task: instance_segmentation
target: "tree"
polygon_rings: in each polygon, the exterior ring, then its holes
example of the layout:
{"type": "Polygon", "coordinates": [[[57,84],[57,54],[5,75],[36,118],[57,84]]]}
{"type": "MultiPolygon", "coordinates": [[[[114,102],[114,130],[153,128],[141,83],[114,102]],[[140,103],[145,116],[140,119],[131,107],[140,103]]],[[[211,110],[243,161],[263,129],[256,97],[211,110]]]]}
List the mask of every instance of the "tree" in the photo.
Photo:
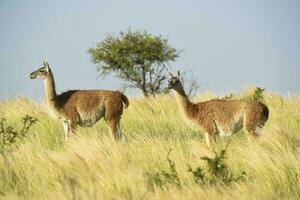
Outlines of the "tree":
{"type": "Polygon", "coordinates": [[[126,86],[140,89],[145,96],[153,95],[164,90],[163,86],[164,82],[168,77],[166,76],[167,64],[171,61],[175,61],[180,52],[174,48],[169,46],[167,39],[163,38],[160,36],[153,36],[146,31],[142,32],[138,31],[133,32],[130,30],[127,32],[122,32],[117,36],[109,35],[101,42],[97,44],[95,48],[89,48],[88,52],[91,56],[91,61],[95,64],[100,64],[97,69],[101,76],[105,76],[111,73],[115,73],[116,77],[123,79],[126,83],[126,86]]]}

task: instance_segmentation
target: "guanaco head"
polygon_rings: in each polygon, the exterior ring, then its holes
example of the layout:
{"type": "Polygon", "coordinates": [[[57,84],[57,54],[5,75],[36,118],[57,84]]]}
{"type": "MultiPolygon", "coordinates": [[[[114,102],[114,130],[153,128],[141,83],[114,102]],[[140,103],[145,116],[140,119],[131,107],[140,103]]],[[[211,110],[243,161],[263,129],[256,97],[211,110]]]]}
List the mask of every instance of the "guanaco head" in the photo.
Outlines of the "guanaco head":
{"type": "Polygon", "coordinates": [[[47,61],[43,61],[43,67],[42,67],[35,71],[30,74],[30,78],[33,79],[44,79],[48,77],[51,72],[51,70],[47,61]]]}
{"type": "Polygon", "coordinates": [[[177,76],[174,76],[170,73],[171,78],[168,81],[168,89],[173,89],[177,91],[182,91],[183,89],[182,82],[181,84],[180,77],[180,71],[178,70],[177,72],[177,76]]]}

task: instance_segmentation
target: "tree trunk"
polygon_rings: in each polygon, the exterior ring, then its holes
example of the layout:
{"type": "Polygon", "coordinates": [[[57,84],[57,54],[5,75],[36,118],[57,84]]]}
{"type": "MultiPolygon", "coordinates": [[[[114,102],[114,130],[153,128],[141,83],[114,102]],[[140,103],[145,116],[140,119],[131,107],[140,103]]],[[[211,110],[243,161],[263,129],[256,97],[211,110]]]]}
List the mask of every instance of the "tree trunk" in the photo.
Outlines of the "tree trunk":
{"type": "Polygon", "coordinates": [[[147,91],[146,84],[146,70],[144,64],[142,67],[142,88],[143,94],[146,98],[147,97],[149,96],[147,91]]]}

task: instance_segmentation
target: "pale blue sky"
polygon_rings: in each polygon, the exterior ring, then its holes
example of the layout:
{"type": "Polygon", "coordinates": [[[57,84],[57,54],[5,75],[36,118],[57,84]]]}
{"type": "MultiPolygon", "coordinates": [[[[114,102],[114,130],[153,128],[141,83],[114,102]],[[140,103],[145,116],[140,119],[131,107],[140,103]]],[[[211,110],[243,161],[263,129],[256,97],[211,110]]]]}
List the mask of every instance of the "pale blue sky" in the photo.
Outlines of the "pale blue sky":
{"type": "MultiPolygon", "coordinates": [[[[5,0],[0,0],[0,97],[18,94],[24,94],[34,98],[42,99],[44,94],[42,81],[29,79],[29,73],[40,66],[43,59],[47,58],[54,73],[58,93],[71,89],[116,89],[121,86],[122,82],[111,77],[97,81],[96,66],[89,62],[90,58],[87,52],[88,48],[103,40],[108,33],[117,34],[121,31],[126,31],[130,26],[132,30],[147,30],[150,34],[166,36],[173,47],[184,50],[181,55],[180,59],[172,64],[174,72],[177,68],[187,71],[191,71],[201,84],[202,90],[208,90],[221,94],[233,91],[238,91],[249,83],[263,87],[270,91],[279,92],[283,94],[300,92],[300,0],[294,0],[194,0],[181,1],[177,0],[155,0],[147,1],[139,0],[81,1],[5,0]]],[[[129,90],[126,94],[133,95],[138,93],[129,90]]]]}

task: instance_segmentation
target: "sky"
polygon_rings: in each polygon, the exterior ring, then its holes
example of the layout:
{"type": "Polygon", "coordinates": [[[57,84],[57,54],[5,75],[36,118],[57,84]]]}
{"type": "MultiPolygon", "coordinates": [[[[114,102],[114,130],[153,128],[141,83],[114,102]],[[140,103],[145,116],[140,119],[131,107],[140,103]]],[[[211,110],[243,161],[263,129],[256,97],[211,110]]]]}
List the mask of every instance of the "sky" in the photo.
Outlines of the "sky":
{"type": "MultiPolygon", "coordinates": [[[[72,89],[109,89],[116,90],[121,88],[122,82],[111,75],[103,79],[97,78],[96,65],[90,62],[90,56],[87,52],[87,48],[94,47],[99,42],[103,41],[108,34],[117,34],[122,31],[133,30],[145,30],[154,35],[160,35],[168,39],[170,45],[182,51],[178,60],[169,64],[171,69],[174,73],[178,69],[192,73],[194,78],[198,80],[200,87],[200,91],[209,91],[219,94],[225,94],[231,92],[238,92],[248,84],[253,84],[284,95],[291,93],[300,94],[300,0],[294,0],[185,0],[153,0],[149,1],[141,0],[99,0],[91,1],[67,0],[63,1],[55,0],[50,1],[38,0],[0,0],[0,97],[24,95],[41,100],[44,96],[43,81],[29,79],[29,74],[41,66],[43,60],[47,59],[53,72],[56,83],[56,89],[58,93],[72,89]]],[[[138,91],[124,91],[130,96],[140,95],[138,91]]]]}

